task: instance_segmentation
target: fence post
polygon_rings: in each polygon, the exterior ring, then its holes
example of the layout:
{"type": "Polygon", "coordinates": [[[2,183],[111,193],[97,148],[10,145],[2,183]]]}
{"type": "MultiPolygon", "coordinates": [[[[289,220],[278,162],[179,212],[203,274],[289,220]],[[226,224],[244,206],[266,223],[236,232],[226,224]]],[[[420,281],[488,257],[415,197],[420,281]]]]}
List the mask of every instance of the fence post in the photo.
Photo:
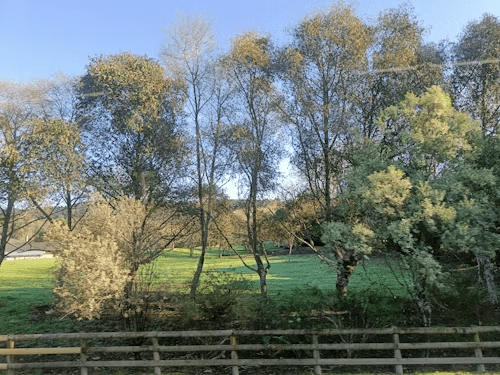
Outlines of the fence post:
{"type": "MultiPolygon", "coordinates": [[[[479,347],[475,349],[475,354],[476,358],[483,358],[482,351],[483,350],[479,347]]],[[[485,365],[481,363],[479,363],[478,362],[476,371],[479,372],[485,372],[485,365]]],[[[480,332],[476,331],[474,333],[474,342],[479,343],[480,341],[479,333],[480,332]]]]}
{"type": "MultiPolygon", "coordinates": [[[[153,347],[154,349],[153,353],[153,357],[154,361],[160,361],[160,357],[158,349],[159,349],[158,338],[152,338],[153,347]]],[[[159,367],[154,367],[154,375],[161,375],[161,368],[159,367]]]]}
{"type": "MultiPolygon", "coordinates": [[[[399,348],[400,341],[399,340],[399,334],[394,332],[393,336],[394,348],[395,348],[394,353],[394,357],[397,361],[402,359],[401,351],[399,348]]],[[[395,373],[398,374],[403,374],[403,368],[401,364],[396,364],[395,367],[395,373]]]]}
{"type": "Polygon", "coordinates": [[[86,367],[85,366],[88,356],[86,352],[87,343],[85,339],[82,339],[81,342],[81,352],[80,356],[81,368],[81,375],[88,375],[88,368],[86,367]]]}
{"type": "MultiPolygon", "coordinates": [[[[238,359],[238,355],[236,349],[237,343],[236,338],[233,334],[230,338],[231,344],[232,345],[231,358],[232,360],[236,360],[238,359]]],[[[232,375],[239,375],[239,370],[238,366],[233,366],[232,369],[232,375]]]]}
{"type": "MultiPolygon", "coordinates": [[[[315,361],[319,361],[320,357],[320,352],[318,348],[317,350],[318,340],[318,335],[312,335],[313,344],[315,347],[313,350],[313,357],[315,361]]],[[[320,375],[322,374],[322,370],[320,365],[315,365],[314,368],[314,374],[316,375],[320,375]]]]}
{"type": "MultiPolygon", "coordinates": [[[[8,355],[6,356],[7,370],[7,375],[14,375],[14,370],[9,368],[9,364],[13,364],[14,362],[14,356],[12,355],[8,355]]],[[[14,340],[7,339],[6,348],[8,349],[12,349],[15,347],[15,343],[14,340]]]]}

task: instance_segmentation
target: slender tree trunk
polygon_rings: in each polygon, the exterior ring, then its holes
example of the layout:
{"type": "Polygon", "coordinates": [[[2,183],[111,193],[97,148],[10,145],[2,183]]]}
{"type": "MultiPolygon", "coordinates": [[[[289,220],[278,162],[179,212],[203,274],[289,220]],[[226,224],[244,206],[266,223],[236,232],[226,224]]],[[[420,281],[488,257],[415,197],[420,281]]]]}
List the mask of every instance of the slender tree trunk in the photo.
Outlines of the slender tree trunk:
{"type": "Polygon", "coordinates": [[[201,252],[196,270],[191,283],[190,298],[194,303],[196,296],[196,292],[203,269],[206,251],[207,250],[208,230],[208,218],[205,212],[205,207],[203,187],[202,165],[201,144],[201,131],[196,112],[195,118],[196,136],[196,147],[198,190],[198,196],[200,213],[199,216],[201,235],[201,252]]]}
{"type": "Polygon", "coordinates": [[[254,257],[256,261],[257,267],[257,272],[259,276],[261,294],[266,296],[267,292],[267,274],[268,270],[264,265],[260,256],[254,253],[254,257]]]}
{"type": "Polygon", "coordinates": [[[257,274],[259,275],[261,295],[267,295],[267,273],[269,269],[269,262],[267,268],[264,264],[260,255],[257,227],[257,177],[255,171],[252,179],[247,212],[247,228],[250,245],[257,267],[257,274]]]}
{"type": "Polygon", "coordinates": [[[8,198],[7,207],[5,211],[3,220],[2,229],[2,236],[0,240],[0,265],[1,265],[6,255],[6,247],[9,237],[9,230],[12,231],[10,227],[12,223],[10,223],[14,205],[15,200],[11,191],[8,191],[8,198]]]}
{"type": "Polygon", "coordinates": [[[328,110],[330,103],[328,92],[328,84],[325,82],[323,82],[323,105],[325,109],[323,115],[323,130],[324,138],[323,151],[325,174],[325,183],[324,188],[326,212],[326,222],[330,222],[332,214],[331,209],[331,180],[330,157],[330,152],[329,148],[330,144],[330,137],[329,124],[330,118],[328,110]]]}
{"type": "Polygon", "coordinates": [[[67,217],[67,223],[69,231],[71,231],[73,230],[72,223],[72,210],[71,191],[70,189],[67,185],[66,190],[66,196],[65,201],[66,199],[67,217]]]}
{"type": "MultiPolygon", "coordinates": [[[[216,165],[217,147],[218,142],[217,138],[213,149],[212,162],[210,166],[210,174],[208,178],[208,190],[206,194],[204,193],[203,188],[202,154],[201,144],[202,140],[201,131],[198,117],[199,109],[197,108],[195,117],[196,133],[197,172],[198,184],[198,197],[200,208],[201,249],[201,252],[197,267],[191,283],[190,297],[192,301],[195,301],[196,296],[196,292],[203,269],[206,253],[208,248],[209,230],[209,226],[211,218],[212,206],[213,200],[216,199],[216,193],[214,185],[214,177],[216,165]]],[[[195,89],[194,95],[195,101],[198,96],[195,89]]]]}
{"type": "Polygon", "coordinates": [[[348,284],[354,270],[354,267],[346,266],[343,264],[341,269],[339,270],[337,274],[336,289],[337,294],[345,297],[348,293],[348,284]]]}
{"type": "Polygon", "coordinates": [[[196,291],[199,284],[200,279],[204,264],[206,252],[206,247],[202,246],[202,250],[199,258],[197,268],[193,276],[192,283],[191,281],[190,297],[193,302],[196,300],[196,291]]]}
{"type": "MultiPolygon", "coordinates": [[[[331,178],[330,173],[331,175],[330,168],[330,154],[328,149],[328,143],[324,152],[325,174],[325,183],[324,187],[325,191],[325,204],[326,214],[325,216],[326,222],[330,222],[332,220],[331,199],[331,178]]],[[[328,142],[328,132],[325,136],[328,142]]]]}

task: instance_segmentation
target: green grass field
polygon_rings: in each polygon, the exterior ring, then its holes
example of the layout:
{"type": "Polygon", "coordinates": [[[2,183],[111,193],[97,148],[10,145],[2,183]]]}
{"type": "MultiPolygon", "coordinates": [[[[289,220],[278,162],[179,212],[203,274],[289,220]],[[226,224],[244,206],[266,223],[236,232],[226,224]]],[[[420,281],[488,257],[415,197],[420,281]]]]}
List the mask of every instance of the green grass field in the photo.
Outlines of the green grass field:
{"type": "MultiPolygon", "coordinates": [[[[315,286],[325,291],[334,291],[336,278],[335,271],[323,264],[313,255],[289,256],[270,257],[271,267],[267,278],[270,295],[275,295],[289,292],[295,288],[302,288],[307,285],[315,286]]],[[[352,293],[365,292],[375,288],[382,294],[404,296],[408,293],[391,273],[385,263],[376,259],[366,261],[357,268],[350,282],[349,287],[352,293]]],[[[167,253],[157,261],[157,268],[160,275],[160,282],[167,284],[176,290],[184,292],[188,291],[190,282],[198,261],[196,251],[194,257],[189,257],[189,251],[184,249],[178,249],[167,253]]],[[[218,257],[218,251],[210,251],[207,255],[204,271],[218,270],[245,274],[253,283],[255,290],[258,290],[258,275],[245,267],[237,256],[230,256],[218,257]]],[[[252,255],[243,255],[245,262],[251,266],[256,266],[252,255]]]]}
{"type": "MultiPolygon", "coordinates": [[[[69,319],[62,319],[48,316],[44,319],[32,320],[32,313],[38,306],[49,305],[52,299],[53,269],[57,267],[56,259],[5,261],[0,268],[0,334],[75,332],[80,330],[79,322],[69,319]]],[[[306,300],[306,305],[314,291],[320,291],[318,298],[333,295],[335,287],[335,273],[312,255],[270,257],[271,267],[268,277],[269,294],[284,302],[306,300]]],[[[390,312],[391,307],[387,306],[387,312],[380,310],[385,305],[372,302],[383,297],[392,302],[396,297],[404,298],[407,294],[401,274],[391,272],[384,260],[379,258],[373,258],[358,266],[350,282],[350,295],[355,301],[362,300],[367,306],[378,305],[376,314],[387,317],[387,322],[381,322],[382,325],[391,321],[390,312]]],[[[190,282],[198,261],[197,252],[194,257],[189,257],[189,250],[177,249],[159,258],[155,265],[158,275],[157,285],[173,293],[188,293],[190,282]]],[[[258,294],[258,279],[256,274],[244,267],[237,256],[218,257],[218,251],[210,251],[206,259],[205,272],[201,282],[206,284],[209,271],[222,271],[244,275],[249,292],[258,294]]],[[[126,375],[133,374],[126,371],[103,370],[99,375],[126,375]]],[[[447,372],[419,373],[413,374],[456,375],[471,374],[467,372],[447,372]]],[[[254,266],[252,255],[244,255],[245,260],[249,265],[254,266]]],[[[310,371],[303,374],[309,375],[310,371]]],[[[175,375],[179,373],[169,373],[175,375]]]]}
{"type": "MultiPolygon", "coordinates": [[[[0,334],[21,333],[66,332],[78,329],[78,322],[68,319],[47,318],[40,321],[31,321],[31,313],[37,306],[50,305],[52,297],[52,270],[58,265],[55,259],[7,261],[0,266],[0,334]]],[[[335,273],[313,256],[288,256],[270,257],[271,267],[268,276],[268,284],[269,294],[285,301],[297,300],[297,296],[304,292],[303,298],[310,297],[310,290],[321,291],[320,298],[333,294],[335,287],[335,273]]],[[[189,257],[189,250],[177,249],[167,253],[156,261],[155,265],[158,275],[158,286],[172,293],[188,293],[190,282],[198,261],[197,252],[194,257],[189,257]]],[[[376,260],[370,260],[358,268],[351,279],[350,290],[351,295],[374,295],[390,297],[392,294],[404,296],[405,291],[383,263],[376,260]]],[[[237,256],[218,257],[218,250],[208,252],[204,270],[209,271],[216,270],[243,274],[246,281],[245,285],[250,288],[250,292],[259,293],[258,276],[243,265],[237,256]]],[[[251,255],[244,255],[245,261],[253,267],[254,263],[251,255]]],[[[202,284],[206,281],[207,273],[203,273],[202,284]]]]}
{"type": "Polygon", "coordinates": [[[31,322],[31,311],[38,306],[49,305],[52,299],[52,290],[53,286],[52,277],[52,269],[57,266],[55,259],[41,259],[39,260],[30,260],[8,261],[4,262],[0,268],[0,334],[17,333],[35,333],[62,332],[73,329],[73,322],[69,320],[61,320],[53,318],[46,319],[41,323],[35,323],[31,322]]]}

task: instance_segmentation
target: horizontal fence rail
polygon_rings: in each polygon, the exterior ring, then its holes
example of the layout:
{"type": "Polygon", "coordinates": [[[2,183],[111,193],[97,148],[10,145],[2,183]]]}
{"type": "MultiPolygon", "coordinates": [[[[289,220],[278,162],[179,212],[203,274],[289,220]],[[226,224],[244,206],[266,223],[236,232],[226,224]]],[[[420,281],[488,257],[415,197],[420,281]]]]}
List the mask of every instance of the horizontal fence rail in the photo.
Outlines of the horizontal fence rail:
{"type": "Polygon", "coordinates": [[[322,373],[322,366],[393,366],[396,373],[403,374],[403,366],[414,365],[468,364],[477,366],[476,371],[485,372],[485,364],[500,364],[499,350],[500,346],[500,327],[484,327],[404,328],[369,329],[288,330],[255,330],[128,332],[47,334],[0,335],[0,341],[5,343],[4,348],[0,348],[0,370],[7,370],[7,375],[14,375],[14,370],[39,368],[64,369],[72,368],[79,369],[82,375],[87,375],[92,368],[139,367],[153,368],[155,375],[161,375],[161,369],[175,367],[207,367],[218,366],[227,367],[227,374],[238,375],[240,367],[263,366],[311,366],[317,375],[322,373]],[[481,341],[480,337],[489,336],[495,339],[488,341],[481,341]],[[253,353],[253,357],[247,359],[249,353],[253,353]],[[489,350],[490,355],[483,355],[489,350]]]}

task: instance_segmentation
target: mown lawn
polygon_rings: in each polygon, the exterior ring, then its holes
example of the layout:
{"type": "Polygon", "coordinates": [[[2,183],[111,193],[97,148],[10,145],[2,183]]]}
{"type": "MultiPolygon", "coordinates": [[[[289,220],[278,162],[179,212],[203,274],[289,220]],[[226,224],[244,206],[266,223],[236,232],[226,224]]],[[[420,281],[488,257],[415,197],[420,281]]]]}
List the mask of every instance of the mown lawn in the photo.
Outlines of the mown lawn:
{"type": "MultiPolygon", "coordinates": [[[[0,334],[15,333],[32,333],[76,331],[79,323],[68,319],[50,318],[38,321],[31,321],[31,313],[37,306],[50,305],[52,298],[52,270],[58,265],[55,259],[7,261],[0,266],[0,334]]],[[[323,298],[327,295],[333,295],[335,288],[335,273],[312,255],[270,257],[271,267],[268,276],[268,293],[284,300],[294,299],[300,292],[310,295],[310,290],[321,290],[317,298],[323,298]]],[[[365,295],[391,298],[392,295],[405,296],[405,291],[384,263],[376,259],[367,261],[355,271],[350,284],[350,294],[354,296],[365,295]]],[[[188,293],[190,282],[198,261],[198,251],[193,257],[189,257],[189,250],[177,249],[167,253],[156,261],[155,267],[158,275],[157,286],[173,293],[188,293]]],[[[218,251],[214,250],[207,255],[202,284],[210,277],[210,271],[222,271],[243,274],[250,293],[259,293],[258,275],[245,267],[237,256],[228,256],[218,257],[218,251]]],[[[249,266],[255,266],[252,255],[242,255],[249,266]]]]}
{"type": "MultiPolygon", "coordinates": [[[[270,258],[271,267],[267,277],[269,292],[272,296],[303,285],[318,285],[321,289],[334,290],[335,286],[335,276],[331,269],[325,266],[314,256],[280,256],[270,258]]],[[[168,285],[177,291],[187,292],[198,261],[197,252],[194,257],[190,257],[188,251],[183,249],[177,249],[173,252],[167,253],[157,261],[157,266],[160,276],[160,281],[168,285]]],[[[245,267],[237,256],[224,256],[219,259],[217,251],[210,251],[207,255],[204,271],[218,271],[242,273],[257,293],[259,288],[257,274],[245,267]]],[[[252,255],[244,254],[243,257],[248,266],[255,267],[255,263],[252,255]]]]}
{"type": "MultiPolygon", "coordinates": [[[[315,286],[324,291],[334,291],[336,278],[334,270],[324,264],[314,255],[284,256],[270,257],[271,268],[268,274],[268,288],[271,295],[281,294],[306,286],[315,286]]],[[[382,259],[374,258],[367,260],[357,268],[349,284],[350,291],[354,294],[375,290],[379,293],[389,296],[395,295],[403,297],[407,295],[403,280],[392,273],[388,265],[382,259]]],[[[198,254],[195,250],[195,257],[189,257],[189,251],[185,249],[178,249],[167,253],[157,261],[157,267],[159,274],[159,281],[168,285],[176,290],[187,292],[189,288],[189,284],[197,265],[198,254]]],[[[218,251],[213,250],[207,254],[204,271],[218,270],[245,274],[253,284],[256,291],[258,291],[258,275],[245,267],[237,256],[230,256],[218,257],[218,251]]],[[[249,266],[256,267],[252,255],[246,254],[242,256],[249,266]]],[[[406,282],[410,281],[406,277],[406,282]]]]}
{"type": "Polygon", "coordinates": [[[0,334],[17,333],[45,333],[70,331],[76,328],[74,323],[69,319],[62,320],[54,318],[45,319],[42,323],[35,323],[31,321],[31,316],[32,310],[38,306],[49,305],[52,299],[52,289],[53,287],[52,270],[56,265],[55,259],[42,259],[34,260],[5,261],[0,268],[0,334]]]}

